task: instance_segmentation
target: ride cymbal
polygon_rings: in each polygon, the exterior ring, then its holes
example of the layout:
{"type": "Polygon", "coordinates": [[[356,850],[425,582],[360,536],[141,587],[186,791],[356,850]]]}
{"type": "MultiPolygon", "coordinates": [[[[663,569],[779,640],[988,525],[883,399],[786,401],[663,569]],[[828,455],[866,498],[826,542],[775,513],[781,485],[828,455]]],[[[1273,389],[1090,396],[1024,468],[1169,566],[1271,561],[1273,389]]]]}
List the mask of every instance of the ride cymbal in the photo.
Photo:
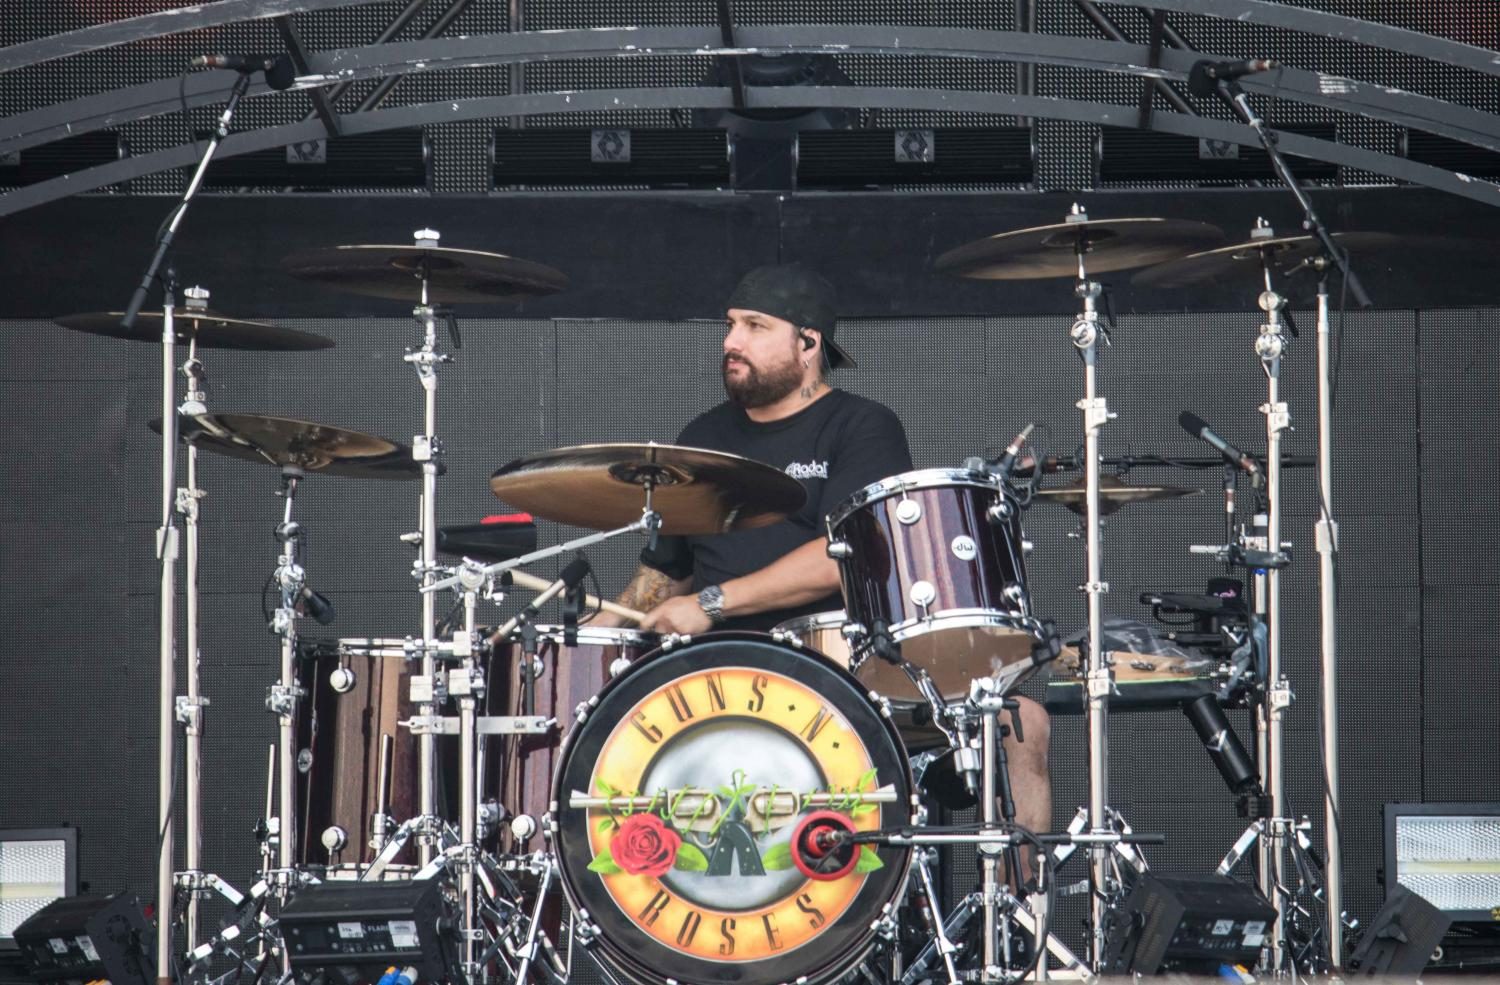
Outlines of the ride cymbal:
{"type": "MultiPolygon", "coordinates": [[[[1200,494],[1202,489],[1161,485],[1133,486],[1117,478],[1101,477],[1100,508],[1101,515],[1111,514],[1129,503],[1179,498],[1200,494]]],[[[1085,480],[1078,481],[1063,487],[1038,490],[1036,496],[1045,501],[1056,503],[1079,515],[1087,512],[1085,480]]]]}
{"type": "Polygon", "coordinates": [[[1088,273],[1098,273],[1151,265],[1198,251],[1224,240],[1224,234],[1218,227],[1198,221],[1150,217],[1094,220],[1081,217],[1058,224],[1007,231],[951,249],[937,258],[934,267],[937,271],[975,279],[1010,280],[1078,276],[1078,254],[1084,254],[1088,273]]]}
{"type": "MultiPolygon", "coordinates": [[[[262,322],[233,318],[211,309],[174,308],[174,333],[176,343],[184,345],[196,340],[198,348],[276,351],[298,351],[330,348],[335,345],[333,340],[318,334],[290,329],[262,322]]],[[[97,312],[73,314],[54,319],[56,323],[71,330],[125,340],[155,343],[161,342],[164,312],[142,310],[129,330],[121,326],[122,312],[97,312]]]]}
{"type": "MultiPolygon", "coordinates": [[[[293,467],[307,472],[354,478],[390,480],[419,479],[422,465],[413,460],[410,447],[357,431],[295,419],[245,414],[205,414],[180,419],[180,439],[205,451],[276,467],[293,467]]],[[[154,432],[161,432],[161,419],[149,423],[154,432]]]]}
{"type": "Polygon", "coordinates": [[[561,448],[514,460],[495,472],[491,480],[492,493],[510,505],[546,519],[575,526],[603,530],[626,526],[640,519],[645,503],[645,485],[651,483],[653,508],[661,514],[664,534],[710,534],[767,526],[802,508],[807,495],[801,483],[771,466],[733,454],[650,442],[593,444],[561,448]]]}
{"type": "Polygon", "coordinates": [[[552,267],[499,253],[441,247],[425,241],[416,245],[351,244],[302,250],[283,258],[283,267],[290,275],[353,294],[411,302],[420,301],[422,277],[427,279],[429,304],[516,302],[557,293],[568,286],[568,277],[552,267]]]}

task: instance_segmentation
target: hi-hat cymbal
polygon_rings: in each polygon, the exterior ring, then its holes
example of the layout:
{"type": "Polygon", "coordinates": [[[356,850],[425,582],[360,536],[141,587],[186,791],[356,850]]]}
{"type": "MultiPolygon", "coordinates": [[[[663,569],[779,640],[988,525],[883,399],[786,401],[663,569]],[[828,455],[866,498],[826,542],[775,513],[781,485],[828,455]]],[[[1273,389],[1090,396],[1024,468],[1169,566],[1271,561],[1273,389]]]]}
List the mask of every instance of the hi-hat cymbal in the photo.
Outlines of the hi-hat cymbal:
{"type": "Polygon", "coordinates": [[[649,480],[653,486],[652,505],[662,516],[664,534],[709,534],[767,526],[802,508],[807,495],[801,483],[769,465],[728,453],[656,443],[609,443],[560,448],[512,461],[495,472],[490,482],[493,493],[508,504],[553,521],[586,528],[613,529],[639,520],[645,503],[644,486],[649,480]]]}
{"type": "MultiPolygon", "coordinates": [[[[1202,489],[1172,486],[1154,485],[1135,486],[1113,477],[1102,477],[1101,481],[1100,506],[1100,515],[1108,515],[1130,503],[1156,500],[1180,498],[1201,493],[1202,489]]],[[[1056,503],[1080,515],[1087,511],[1085,480],[1081,480],[1063,487],[1038,490],[1036,495],[1045,501],[1056,503]]]]}
{"type": "Polygon", "coordinates": [[[413,302],[420,300],[421,279],[425,271],[428,282],[428,298],[431,303],[486,303],[523,300],[552,294],[567,288],[569,279],[556,268],[498,253],[424,245],[347,244],[299,251],[282,259],[284,269],[293,276],[340,290],[365,296],[413,302]]]}
{"type": "Polygon", "coordinates": [[[1078,276],[1078,252],[1084,252],[1087,271],[1092,274],[1157,264],[1222,242],[1224,234],[1217,226],[1190,220],[1146,217],[1098,220],[1081,219],[1058,224],[1003,232],[951,249],[936,259],[935,270],[974,279],[1012,280],[1078,276]]]}
{"type": "MultiPolygon", "coordinates": [[[[1240,274],[1260,277],[1262,257],[1269,261],[1273,272],[1284,275],[1294,271],[1322,252],[1321,241],[1311,234],[1254,239],[1193,254],[1151,267],[1134,275],[1131,283],[1149,287],[1175,288],[1224,279],[1240,274]]],[[[1375,233],[1336,233],[1332,236],[1342,248],[1348,250],[1389,249],[1409,241],[1393,234],[1375,233]]]]}
{"type": "MultiPolygon", "coordinates": [[[[180,438],[202,450],[275,467],[295,467],[307,472],[354,478],[393,480],[415,479],[421,477],[421,465],[413,460],[410,447],[372,435],[302,420],[247,414],[206,414],[180,419],[180,438]]],[[[151,429],[161,433],[161,419],[151,421],[151,429]]]]}
{"type": "MultiPolygon", "coordinates": [[[[210,309],[174,308],[174,333],[176,343],[185,345],[195,339],[199,348],[254,350],[312,350],[329,348],[335,345],[333,340],[317,334],[285,328],[262,322],[233,318],[210,309]]],[[[67,315],[56,319],[56,323],[68,329],[125,340],[159,343],[162,337],[163,311],[142,310],[129,331],[120,326],[123,312],[96,312],[67,315]]]]}

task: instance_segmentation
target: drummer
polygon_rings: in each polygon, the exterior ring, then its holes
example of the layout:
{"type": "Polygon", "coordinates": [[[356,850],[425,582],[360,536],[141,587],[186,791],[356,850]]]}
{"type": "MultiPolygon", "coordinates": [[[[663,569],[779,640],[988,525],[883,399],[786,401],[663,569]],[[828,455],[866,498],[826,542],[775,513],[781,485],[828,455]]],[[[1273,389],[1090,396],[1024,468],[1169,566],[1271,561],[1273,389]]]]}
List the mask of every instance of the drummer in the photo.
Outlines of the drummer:
{"type": "MultiPolygon", "coordinates": [[[[745,275],[728,299],[722,375],[728,400],[694,418],[681,432],[677,444],[731,453],[778,466],[805,485],[807,497],[803,510],[772,526],[713,535],[662,537],[641,556],[642,565],[618,601],[647,613],[642,629],[695,635],[715,628],[765,630],[792,618],[843,608],[838,564],[828,557],[823,518],[850,495],[874,481],[913,469],[901,420],[886,406],[829,385],[831,370],[856,366],[854,361],[834,340],[836,324],[835,291],[827,280],[804,265],[790,264],[757,268],[745,275]]],[[[1018,823],[1039,833],[1050,827],[1051,795],[1047,763],[1049,720],[1037,703],[1020,698],[1025,743],[1005,739],[1018,823]]]]}

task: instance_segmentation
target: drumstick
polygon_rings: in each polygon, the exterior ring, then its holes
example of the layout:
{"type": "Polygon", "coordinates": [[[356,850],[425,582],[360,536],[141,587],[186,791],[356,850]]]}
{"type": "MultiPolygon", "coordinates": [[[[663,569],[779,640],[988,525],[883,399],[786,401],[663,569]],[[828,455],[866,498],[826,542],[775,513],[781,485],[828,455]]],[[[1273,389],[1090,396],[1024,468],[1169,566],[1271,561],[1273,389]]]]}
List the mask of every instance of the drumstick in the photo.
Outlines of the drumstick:
{"type": "MultiPolygon", "coordinates": [[[[644,621],[645,613],[607,600],[600,600],[593,596],[585,594],[586,605],[602,608],[605,611],[637,623],[644,621]]],[[[509,573],[515,582],[524,587],[540,591],[550,587],[553,582],[519,570],[512,569],[509,573]]]]}

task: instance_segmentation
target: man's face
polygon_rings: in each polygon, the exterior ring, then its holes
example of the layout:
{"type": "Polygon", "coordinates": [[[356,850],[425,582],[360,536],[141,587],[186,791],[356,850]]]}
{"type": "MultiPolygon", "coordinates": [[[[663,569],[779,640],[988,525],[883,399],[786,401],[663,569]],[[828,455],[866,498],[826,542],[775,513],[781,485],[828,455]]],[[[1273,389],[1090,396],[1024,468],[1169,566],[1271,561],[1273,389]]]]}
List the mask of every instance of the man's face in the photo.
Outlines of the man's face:
{"type": "Polygon", "coordinates": [[[796,329],[792,323],[763,313],[745,309],[728,309],[726,316],[727,333],[724,340],[723,381],[729,398],[746,409],[770,405],[794,392],[802,383],[804,366],[801,361],[796,329]]]}

